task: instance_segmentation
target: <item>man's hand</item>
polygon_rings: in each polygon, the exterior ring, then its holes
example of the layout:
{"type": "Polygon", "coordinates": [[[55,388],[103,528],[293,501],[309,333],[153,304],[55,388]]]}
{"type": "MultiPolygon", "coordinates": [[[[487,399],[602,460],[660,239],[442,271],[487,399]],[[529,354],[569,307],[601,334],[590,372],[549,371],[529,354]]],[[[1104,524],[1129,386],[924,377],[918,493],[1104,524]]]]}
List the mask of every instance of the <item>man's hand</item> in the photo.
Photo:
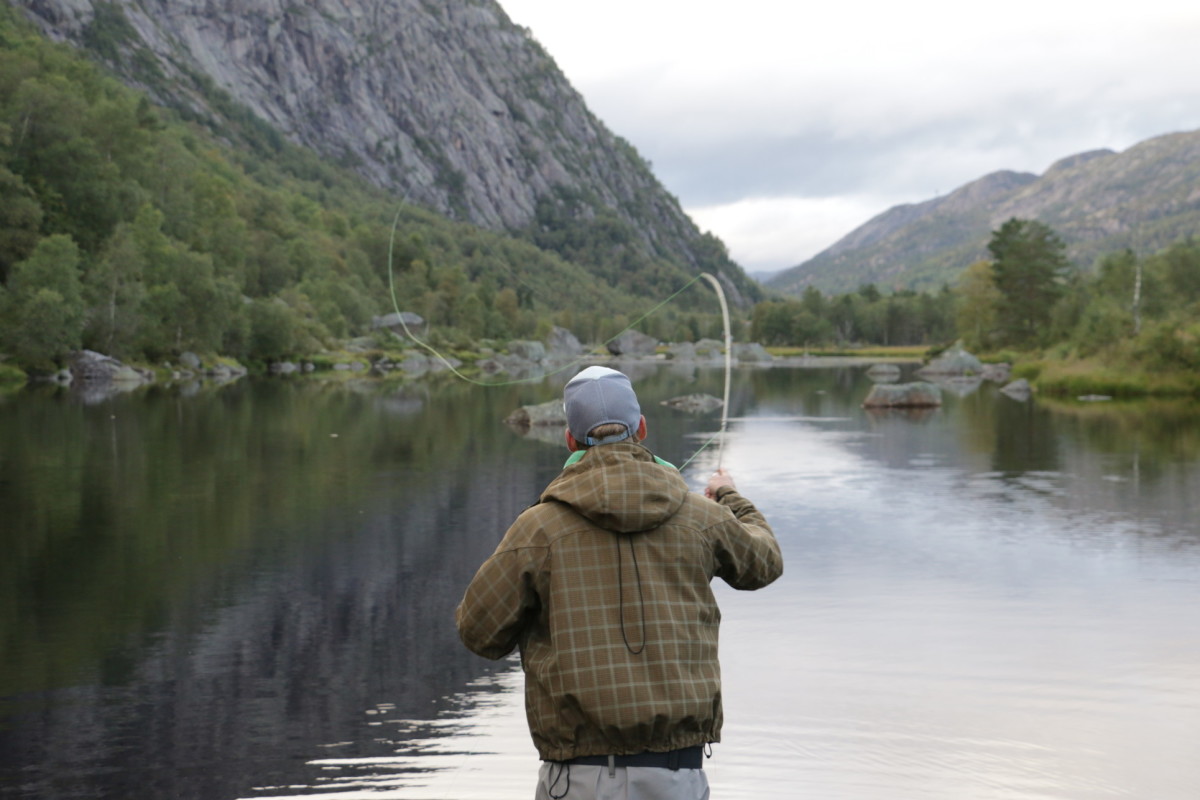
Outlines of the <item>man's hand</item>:
{"type": "Polygon", "coordinates": [[[711,499],[716,499],[716,493],[718,489],[725,486],[736,489],[733,479],[724,468],[719,468],[710,478],[704,492],[705,496],[711,499]]]}

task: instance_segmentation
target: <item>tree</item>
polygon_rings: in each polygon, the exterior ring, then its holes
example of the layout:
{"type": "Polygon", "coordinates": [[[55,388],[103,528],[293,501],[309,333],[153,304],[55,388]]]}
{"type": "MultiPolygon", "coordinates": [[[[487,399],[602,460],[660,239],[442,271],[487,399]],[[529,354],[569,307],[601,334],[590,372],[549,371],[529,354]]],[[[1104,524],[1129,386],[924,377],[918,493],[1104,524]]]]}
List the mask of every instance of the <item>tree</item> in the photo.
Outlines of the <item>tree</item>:
{"type": "Polygon", "coordinates": [[[998,308],[1002,297],[994,281],[992,264],[984,259],[973,263],[964,272],[956,291],[958,300],[956,320],[959,335],[969,349],[988,349],[994,344],[996,333],[998,308]]]}
{"type": "Polygon", "coordinates": [[[296,347],[299,326],[292,311],[281,299],[254,300],[249,306],[250,332],[249,351],[247,355],[257,360],[268,361],[280,360],[292,355],[296,347]]]}
{"type": "Polygon", "coordinates": [[[1012,218],[993,233],[988,248],[993,257],[992,268],[994,284],[1000,295],[997,311],[997,326],[1003,344],[1028,345],[1037,343],[1044,333],[1054,305],[1062,293],[1061,282],[1069,266],[1065,253],[1065,244],[1050,227],[1038,221],[1012,218]]]}
{"type": "Polygon", "coordinates": [[[843,343],[850,343],[860,336],[860,332],[858,302],[855,295],[845,294],[836,298],[830,305],[830,321],[833,326],[838,340],[843,343]]]}
{"type": "Polygon", "coordinates": [[[1177,302],[1188,303],[1200,300],[1200,244],[1190,239],[1176,243],[1167,249],[1162,257],[1165,262],[1166,280],[1177,302]]]}
{"type": "Polygon", "coordinates": [[[879,301],[881,297],[881,293],[873,282],[859,286],[858,293],[867,303],[874,303],[879,301]]]}
{"type": "MultiPolygon", "coordinates": [[[[33,250],[39,238],[39,230],[43,215],[39,204],[20,176],[16,175],[0,164],[0,282],[4,281],[13,264],[27,257],[33,250]]],[[[4,137],[0,137],[1,145],[4,137]]]]}
{"type": "Polygon", "coordinates": [[[827,303],[826,299],[819,289],[810,285],[805,290],[801,298],[801,304],[804,310],[817,317],[824,316],[827,312],[827,303]]]}
{"type": "Polygon", "coordinates": [[[791,343],[791,318],[790,307],[797,304],[792,301],[768,301],[756,305],[753,310],[750,336],[755,341],[768,345],[785,345],[791,343]]]}
{"type": "Polygon", "coordinates": [[[240,295],[232,280],[215,276],[211,255],[192,252],[184,244],[168,237],[162,230],[163,214],[148,206],[143,206],[128,231],[142,260],[142,276],[145,292],[140,304],[142,318],[139,327],[139,344],[146,355],[155,358],[186,351],[215,352],[220,346],[225,332],[240,309],[240,295]]]}
{"type": "Polygon", "coordinates": [[[66,235],[55,235],[42,240],[27,259],[16,264],[9,279],[9,294],[5,319],[5,339],[19,363],[36,368],[48,368],[81,345],[85,313],[80,280],[80,250],[66,235]]]}
{"type": "Polygon", "coordinates": [[[121,223],[106,243],[88,277],[85,287],[89,310],[86,338],[88,347],[112,355],[126,358],[136,354],[145,288],[142,279],[144,260],[135,240],[131,223],[121,223]]]}
{"type": "Polygon", "coordinates": [[[517,294],[511,287],[505,287],[496,294],[495,309],[502,318],[507,331],[515,330],[518,324],[519,306],[517,294]]]}
{"type": "Polygon", "coordinates": [[[14,94],[9,112],[13,121],[10,167],[32,190],[44,214],[43,225],[47,231],[69,235],[90,253],[108,236],[136,192],[128,181],[122,179],[118,166],[97,149],[97,144],[83,127],[89,115],[88,102],[69,81],[59,76],[32,78],[23,81],[14,94]]]}

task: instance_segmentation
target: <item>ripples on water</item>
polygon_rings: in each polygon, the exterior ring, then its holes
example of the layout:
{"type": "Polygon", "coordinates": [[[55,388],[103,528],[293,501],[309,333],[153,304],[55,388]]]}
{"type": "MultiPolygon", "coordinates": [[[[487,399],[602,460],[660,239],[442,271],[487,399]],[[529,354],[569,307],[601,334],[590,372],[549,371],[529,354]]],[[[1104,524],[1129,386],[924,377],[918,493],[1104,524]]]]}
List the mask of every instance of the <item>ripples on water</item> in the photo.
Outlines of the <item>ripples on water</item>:
{"type": "MultiPolygon", "coordinates": [[[[785,550],[786,575],[767,590],[742,594],[717,584],[723,615],[721,652],[726,712],[724,739],[707,765],[714,798],[810,797],[825,800],[1099,800],[1110,798],[1193,800],[1200,795],[1200,565],[1195,460],[1162,463],[1120,445],[1096,454],[1072,429],[1070,435],[1003,399],[951,399],[942,411],[920,419],[866,414],[855,405],[859,383],[775,386],[792,378],[758,376],[757,393],[743,393],[727,437],[722,462],[771,521],[785,550]]],[[[537,763],[522,709],[522,676],[514,660],[475,680],[454,677],[485,665],[460,655],[440,632],[437,653],[453,653],[453,672],[438,680],[423,661],[413,665],[430,685],[451,684],[450,695],[396,705],[396,696],[425,698],[420,687],[375,689],[363,678],[359,717],[340,724],[338,739],[291,747],[302,768],[275,771],[289,779],[243,782],[243,798],[523,798],[532,796],[537,763]]],[[[452,536],[452,552],[405,544],[398,553],[366,547],[338,573],[347,586],[368,573],[379,590],[366,600],[347,595],[347,608],[371,609],[415,582],[435,607],[412,623],[445,625],[462,584],[499,533],[452,536]],[[406,578],[393,587],[387,578],[392,560],[404,562],[406,578]],[[453,564],[450,587],[433,575],[453,564]]],[[[663,454],[680,464],[712,431],[667,421],[668,440],[691,443],[663,454]]],[[[489,463],[489,472],[463,473],[461,487],[506,485],[505,463],[489,463]]],[[[464,520],[449,505],[419,523],[439,532],[458,531],[464,520]]],[[[716,450],[709,448],[684,473],[695,489],[715,467],[716,450]]],[[[523,503],[506,497],[503,503],[480,497],[501,530],[523,503]]],[[[549,454],[521,488],[529,496],[557,469],[558,454],[549,454]]],[[[398,501],[373,526],[385,533],[398,519],[415,526],[398,501]]],[[[401,649],[423,648],[427,634],[416,627],[401,649]]],[[[356,550],[350,529],[335,559],[356,550]]],[[[408,662],[398,653],[387,668],[408,662]]]]}
{"type": "Polygon", "coordinates": [[[313,785],[282,787],[259,787],[249,796],[261,800],[296,797],[296,791],[320,790],[320,797],[357,798],[446,797],[461,800],[491,800],[504,797],[530,797],[534,780],[529,770],[529,741],[523,708],[520,666],[468,686],[464,693],[453,698],[452,709],[433,721],[390,718],[386,707],[367,710],[367,715],[376,718],[366,724],[376,731],[378,740],[395,747],[395,755],[359,758],[337,758],[338,744],[328,746],[329,756],[308,762],[323,773],[313,785]]]}
{"type": "MultiPolygon", "coordinates": [[[[724,614],[722,652],[728,725],[708,767],[715,798],[805,797],[853,800],[904,798],[1027,800],[1047,798],[1192,798],[1200,796],[1200,764],[1193,756],[1200,730],[1200,616],[1191,612],[1200,596],[1196,547],[1160,541],[1152,513],[1088,509],[1076,496],[1078,477],[1059,471],[1004,472],[975,468],[933,443],[907,453],[901,465],[881,456],[888,433],[859,430],[849,418],[750,418],[734,421],[724,463],[774,524],[788,559],[785,577],[769,590],[742,594],[718,587],[724,614]]],[[[363,764],[324,759],[313,764],[338,769],[320,788],[372,789],[388,797],[527,797],[536,767],[520,704],[521,675],[515,670],[440,724],[437,734],[392,761],[363,764]],[[358,781],[343,774],[365,769],[374,777],[358,781]],[[395,777],[393,770],[431,770],[395,777]]],[[[710,452],[688,474],[695,486],[714,465],[710,452]]]]}

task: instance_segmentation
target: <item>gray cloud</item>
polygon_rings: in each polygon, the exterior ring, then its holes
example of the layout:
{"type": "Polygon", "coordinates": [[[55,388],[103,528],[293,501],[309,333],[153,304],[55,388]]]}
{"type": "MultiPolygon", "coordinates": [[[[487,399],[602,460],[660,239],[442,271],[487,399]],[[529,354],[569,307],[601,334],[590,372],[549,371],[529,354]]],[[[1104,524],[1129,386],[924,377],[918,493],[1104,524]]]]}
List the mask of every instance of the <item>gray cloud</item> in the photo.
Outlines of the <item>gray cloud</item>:
{"type": "Polygon", "coordinates": [[[852,0],[837,4],[781,4],[774,0],[743,0],[735,6],[700,0],[611,0],[603,14],[559,0],[501,0],[519,22],[531,26],[602,121],[651,161],[659,178],[687,209],[699,209],[738,259],[751,269],[799,262],[891,204],[928,200],[996,170],[1042,172],[1059,158],[1098,148],[1120,150],[1157,135],[1200,127],[1200,11],[1193,0],[1141,0],[1134,6],[1091,0],[1010,0],[1002,8],[936,0],[852,0]],[[774,235],[785,218],[799,230],[789,256],[786,237],[774,235]]]}

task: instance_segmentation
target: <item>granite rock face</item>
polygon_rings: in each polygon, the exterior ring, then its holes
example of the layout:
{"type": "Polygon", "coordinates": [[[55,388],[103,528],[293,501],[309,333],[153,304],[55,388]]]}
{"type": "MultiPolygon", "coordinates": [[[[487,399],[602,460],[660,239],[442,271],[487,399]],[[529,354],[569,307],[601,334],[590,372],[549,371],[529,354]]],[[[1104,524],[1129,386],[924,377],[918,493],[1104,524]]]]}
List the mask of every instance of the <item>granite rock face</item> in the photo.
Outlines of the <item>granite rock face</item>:
{"type": "Polygon", "coordinates": [[[701,234],[635,151],[595,117],[530,31],[513,23],[495,0],[317,0],[301,4],[284,0],[12,0],[52,38],[85,46],[130,83],[149,92],[158,101],[221,122],[224,93],[292,141],[354,168],[371,181],[411,201],[453,218],[495,229],[521,230],[535,221],[539,202],[559,202],[564,197],[587,198],[582,214],[608,209],[635,225],[651,249],[692,265],[701,234]]]}

